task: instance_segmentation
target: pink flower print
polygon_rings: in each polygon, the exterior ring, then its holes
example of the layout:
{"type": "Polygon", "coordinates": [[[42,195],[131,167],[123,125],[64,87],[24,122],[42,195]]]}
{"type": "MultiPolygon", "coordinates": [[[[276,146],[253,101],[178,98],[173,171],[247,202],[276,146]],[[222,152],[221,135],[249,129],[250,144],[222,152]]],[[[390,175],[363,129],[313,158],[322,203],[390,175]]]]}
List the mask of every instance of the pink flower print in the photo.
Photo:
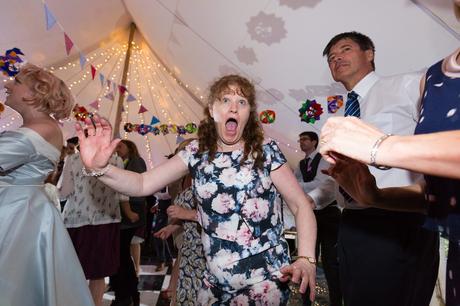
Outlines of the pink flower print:
{"type": "Polygon", "coordinates": [[[269,203],[267,200],[260,198],[251,198],[246,201],[243,205],[242,212],[246,219],[256,222],[259,222],[267,217],[269,209],[269,203]]]}
{"type": "Polygon", "coordinates": [[[221,154],[214,159],[213,163],[214,163],[216,167],[221,168],[227,168],[231,166],[231,160],[229,156],[225,154],[221,154]]]}
{"type": "Polygon", "coordinates": [[[220,222],[217,226],[215,233],[219,238],[232,241],[235,241],[236,237],[236,230],[239,219],[238,215],[232,215],[230,219],[230,221],[224,222],[220,222]]]}
{"type": "Polygon", "coordinates": [[[240,295],[231,301],[230,305],[233,306],[244,306],[249,305],[249,301],[247,296],[241,295],[240,295]]]}
{"type": "Polygon", "coordinates": [[[228,194],[226,193],[221,193],[223,194],[218,194],[212,201],[212,209],[217,212],[221,214],[225,214],[231,211],[235,208],[235,202],[233,198],[228,194]]]}
{"type": "Polygon", "coordinates": [[[220,182],[225,186],[228,187],[234,186],[235,182],[236,169],[234,168],[226,168],[228,169],[223,169],[223,170],[219,177],[220,182]]]}
{"type": "Polygon", "coordinates": [[[237,238],[237,243],[239,243],[241,245],[250,245],[253,238],[252,232],[249,228],[244,222],[238,231],[236,236],[237,238]]]}
{"type": "Polygon", "coordinates": [[[240,189],[249,184],[253,179],[253,177],[251,169],[248,167],[241,167],[239,172],[235,174],[235,186],[239,188],[240,189]]]}
{"type": "Polygon", "coordinates": [[[196,191],[197,189],[198,196],[204,199],[210,198],[217,190],[217,184],[213,182],[212,183],[208,183],[201,185],[197,186],[196,191]]]}

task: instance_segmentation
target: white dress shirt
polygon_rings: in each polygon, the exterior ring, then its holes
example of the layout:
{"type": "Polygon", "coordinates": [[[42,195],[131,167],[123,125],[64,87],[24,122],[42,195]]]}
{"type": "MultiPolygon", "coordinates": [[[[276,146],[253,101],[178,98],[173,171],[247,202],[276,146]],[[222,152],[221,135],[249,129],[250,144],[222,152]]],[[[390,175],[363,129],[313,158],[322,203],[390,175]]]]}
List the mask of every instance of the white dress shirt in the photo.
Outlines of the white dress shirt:
{"type": "MultiPolygon", "coordinates": [[[[313,200],[315,204],[315,210],[319,210],[325,207],[335,200],[335,181],[331,178],[320,171],[329,168],[329,164],[322,158],[321,158],[317,171],[315,178],[309,182],[304,182],[299,163],[298,164],[294,171],[294,173],[298,181],[304,192],[310,196],[313,200]]],[[[310,155],[304,158],[310,157],[309,163],[310,165],[317,153],[317,151],[313,151],[310,155]]]]}
{"type": "MultiPolygon", "coordinates": [[[[362,120],[375,126],[385,133],[400,135],[412,135],[418,120],[420,101],[419,85],[423,74],[422,72],[410,73],[386,77],[379,77],[375,72],[371,72],[356,85],[353,89],[359,96],[358,100],[360,104],[361,116],[362,120]]],[[[421,174],[417,174],[404,170],[395,168],[388,170],[380,170],[374,167],[369,167],[371,173],[375,176],[377,185],[380,188],[412,185],[422,178],[421,174]]],[[[356,202],[347,203],[336,187],[338,205],[346,208],[359,209],[356,202]]]]}

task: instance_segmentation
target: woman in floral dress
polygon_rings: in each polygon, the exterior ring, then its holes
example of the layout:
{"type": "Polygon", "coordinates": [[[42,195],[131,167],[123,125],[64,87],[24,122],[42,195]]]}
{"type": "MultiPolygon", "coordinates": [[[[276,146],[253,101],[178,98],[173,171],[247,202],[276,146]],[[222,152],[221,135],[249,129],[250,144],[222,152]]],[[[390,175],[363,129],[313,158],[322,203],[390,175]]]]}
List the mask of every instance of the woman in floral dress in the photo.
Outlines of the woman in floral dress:
{"type": "Polygon", "coordinates": [[[205,118],[200,124],[197,141],[192,142],[186,149],[161,165],[143,174],[134,173],[108,166],[107,160],[119,141],[110,139],[112,130],[108,121],[95,117],[95,128],[89,119],[85,123],[89,136],[85,137],[82,126],[76,125],[81,145],[81,155],[87,170],[111,187],[127,195],[148,195],[190,172],[193,179],[192,188],[197,204],[197,219],[203,228],[201,235],[206,262],[206,269],[202,288],[199,293],[197,305],[286,305],[289,295],[287,280],[300,284],[300,293],[310,288],[310,300],[314,299],[315,277],[315,256],[316,224],[310,203],[299,186],[282,153],[274,141],[264,143],[263,131],[257,119],[254,86],[246,79],[237,75],[229,75],[219,79],[211,87],[205,118]],[[298,233],[298,259],[291,264],[286,243],[282,234],[281,208],[276,199],[279,192],[295,216],[298,233]]]}

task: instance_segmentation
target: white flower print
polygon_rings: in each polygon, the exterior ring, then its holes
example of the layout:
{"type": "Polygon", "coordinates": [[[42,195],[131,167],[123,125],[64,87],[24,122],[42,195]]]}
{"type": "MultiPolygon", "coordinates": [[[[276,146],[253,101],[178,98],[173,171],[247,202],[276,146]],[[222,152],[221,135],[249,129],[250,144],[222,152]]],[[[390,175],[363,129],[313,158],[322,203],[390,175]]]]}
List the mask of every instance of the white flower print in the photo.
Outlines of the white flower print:
{"type": "Polygon", "coordinates": [[[244,306],[249,305],[249,301],[247,296],[241,295],[240,295],[231,301],[230,305],[233,306],[244,306]]]}
{"type": "Polygon", "coordinates": [[[204,173],[209,174],[213,173],[214,169],[214,165],[212,163],[208,163],[204,168],[204,173]]]}
{"type": "Polygon", "coordinates": [[[247,185],[251,183],[253,179],[253,175],[251,170],[249,167],[245,166],[243,167],[241,167],[239,172],[236,174],[235,179],[235,186],[240,189],[247,185]]]}
{"type": "Polygon", "coordinates": [[[211,197],[217,190],[217,184],[213,182],[212,182],[197,186],[196,190],[197,190],[198,195],[203,199],[207,199],[211,197]]]}
{"type": "Polygon", "coordinates": [[[231,166],[231,160],[229,156],[225,154],[220,154],[214,159],[213,163],[214,163],[216,167],[221,168],[227,168],[231,166]]]}
{"type": "Polygon", "coordinates": [[[237,264],[240,257],[238,253],[236,252],[231,252],[231,250],[222,249],[217,252],[217,253],[213,255],[214,259],[209,265],[211,269],[215,271],[217,268],[218,270],[225,269],[231,269],[237,264]]]}
{"type": "Polygon", "coordinates": [[[212,209],[217,212],[221,214],[225,214],[235,209],[235,202],[232,196],[226,193],[221,193],[223,194],[218,194],[212,201],[212,209]]]}
{"type": "Polygon", "coordinates": [[[269,208],[269,202],[266,200],[262,198],[254,198],[250,199],[247,199],[242,209],[242,212],[246,219],[248,219],[254,222],[258,222],[266,218],[268,214],[269,208]]]}
{"type": "Polygon", "coordinates": [[[219,238],[227,240],[234,241],[236,237],[236,226],[238,218],[238,216],[233,214],[230,220],[231,221],[224,222],[220,222],[217,226],[215,233],[219,238]]]}
{"type": "Polygon", "coordinates": [[[224,186],[229,187],[233,186],[235,182],[236,169],[234,168],[226,168],[228,169],[223,169],[221,174],[219,177],[220,182],[224,185],[224,186]]]}
{"type": "Polygon", "coordinates": [[[251,230],[243,223],[243,224],[237,232],[237,236],[236,234],[238,244],[243,245],[250,245],[251,240],[253,239],[251,230]]]}
{"type": "Polygon", "coordinates": [[[264,189],[268,190],[270,189],[272,185],[272,181],[270,177],[269,176],[265,176],[261,175],[260,177],[260,181],[264,189]]]}
{"type": "Polygon", "coordinates": [[[242,288],[248,285],[248,280],[245,274],[231,274],[228,280],[229,283],[233,288],[238,289],[242,288]]]}
{"type": "Polygon", "coordinates": [[[242,155],[243,151],[241,150],[236,150],[232,152],[231,157],[234,160],[238,160],[238,158],[242,155]]]}

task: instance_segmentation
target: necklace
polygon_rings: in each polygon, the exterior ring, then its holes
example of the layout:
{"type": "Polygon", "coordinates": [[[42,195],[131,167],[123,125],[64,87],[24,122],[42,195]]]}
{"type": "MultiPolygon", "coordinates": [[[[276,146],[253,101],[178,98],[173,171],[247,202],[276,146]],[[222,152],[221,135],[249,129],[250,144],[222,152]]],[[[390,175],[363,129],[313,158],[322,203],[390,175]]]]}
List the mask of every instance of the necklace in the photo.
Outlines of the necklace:
{"type": "Polygon", "coordinates": [[[228,145],[224,143],[220,140],[218,140],[217,144],[221,149],[225,151],[227,149],[233,150],[236,149],[241,149],[242,145],[243,145],[241,141],[238,141],[238,142],[234,144],[228,145]]]}

